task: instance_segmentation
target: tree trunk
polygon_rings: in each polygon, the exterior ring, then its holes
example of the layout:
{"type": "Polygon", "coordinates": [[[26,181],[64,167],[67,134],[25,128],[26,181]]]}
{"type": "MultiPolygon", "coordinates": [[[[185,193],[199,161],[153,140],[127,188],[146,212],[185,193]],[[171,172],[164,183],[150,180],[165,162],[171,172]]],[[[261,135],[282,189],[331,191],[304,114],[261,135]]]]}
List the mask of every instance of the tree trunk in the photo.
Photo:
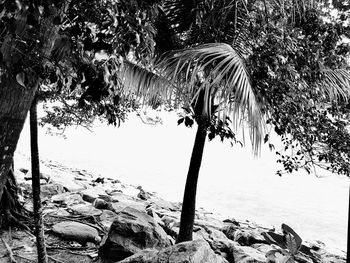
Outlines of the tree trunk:
{"type": "Polygon", "coordinates": [[[195,214],[196,192],[199,172],[202,160],[203,153],[206,137],[206,126],[199,121],[198,125],[195,141],[192,153],[189,169],[186,182],[183,200],[180,224],[180,228],[178,237],[176,243],[178,243],[192,240],[193,227],[194,223],[195,214]]]}
{"type": "Polygon", "coordinates": [[[40,192],[40,166],[38,145],[37,110],[37,102],[35,98],[30,109],[30,130],[31,152],[32,178],[33,205],[34,209],[34,216],[35,232],[37,248],[38,258],[38,263],[47,263],[48,259],[46,251],[43,222],[42,215],[42,210],[40,192]]]}
{"type": "Polygon", "coordinates": [[[16,180],[15,180],[13,164],[12,164],[8,174],[6,183],[4,188],[3,197],[0,201],[0,228],[7,228],[11,225],[28,229],[25,225],[20,222],[19,219],[28,219],[24,216],[19,216],[22,211],[22,206],[19,201],[18,196],[18,189],[16,180]]]}
{"type": "Polygon", "coordinates": [[[347,259],[349,263],[350,259],[350,186],[349,189],[349,196],[348,211],[348,226],[347,241],[347,259]]]}
{"type": "MultiPolygon", "coordinates": [[[[13,22],[14,27],[8,30],[0,45],[1,58],[0,63],[0,201],[2,197],[3,191],[12,162],[14,152],[28,112],[39,84],[40,80],[37,72],[38,68],[43,69],[45,62],[49,58],[60,27],[54,21],[58,17],[62,17],[69,5],[70,0],[62,0],[59,5],[55,2],[58,7],[52,4],[48,8],[41,18],[41,24],[36,28],[36,34],[33,34],[33,27],[27,23],[27,16],[30,9],[24,8],[9,15],[15,18],[13,22]],[[30,46],[26,43],[37,43],[36,46],[30,46]]],[[[6,10],[8,13],[13,11],[6,10]]]]}
{"type": "Polygon", "coordinates": [[[0,76],[0,127],[0,198],[2,197],[3,189],[7,180],[8,174],[13,161],[13,155],[15,151],[19,137],[23,127],[26,117],[28,111],[32,102],[36,88],[36,87],[30,90],[24,89],[17,83],[13,80],[0,76]]]}

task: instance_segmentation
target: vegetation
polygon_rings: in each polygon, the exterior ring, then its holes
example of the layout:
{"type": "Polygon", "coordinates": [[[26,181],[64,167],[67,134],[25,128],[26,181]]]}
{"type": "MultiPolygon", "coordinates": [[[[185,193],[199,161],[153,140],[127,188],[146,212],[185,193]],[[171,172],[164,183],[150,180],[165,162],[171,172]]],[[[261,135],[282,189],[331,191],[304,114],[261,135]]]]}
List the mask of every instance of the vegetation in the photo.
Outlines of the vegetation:
{"type": "MultiPolygon", "coordinates": [[[[349,53],[349,47],[341,41],[348,29],[341,20],[331,17],[329,13],[323,12],[324,3],[286,3],[282,6],[275,2],[253,1],[247,3],[239,1],[214,1],[186,2],[178,0],[166,5],[174,34],[172,39],[178,39],[177,45],[186,48],[172,53],[162,60],[161,66],[170,72],[168,76],[178,82],[184,83],[187,96],[184,100],[187,110],[203,132],[197,134],[186,184],[183,204],[187,212],[182,214],[181,233],[183,228],[187,234],[180,234],[178,241],[190,240],[192,231],[188,227],[193,224],[194,212],[190,216],[189,210],[194,210],[196,184],[207,130],[212,138],[218,135],[222,138],[236,139],[228,125],[227,116],[233,112],[233,124],[241,124],[243,119],[247,117],[254,151],[258,151],[263,131],[262,114],[266,117],[266,126],[283,138],[284,152],[276,152],[280,157],[279,162],[283,164],[284,171],[278,171],[278,175],[303,168],[310,172],[319,167],[338,173],[349,175],[348,139],[346,106],[349,93],[349,79],[347,57],[349,53]],[[207,40],[213,44],[205,44],[207,40]]],[[[265,143],[269,142],[270,132],[266,132],[264,139],[265,143]]],[[[183,120],[191,124],[187,116],[183,120]]],[[[274,149],[274,145],[270,143],[270,148],[274,149]]]]}
{"type": "Polygon", "coordinates": [[[282,240],[280,236],[272,232],[264,233],[265,238],[269,244],[274,244],[278,245],[281,249],[270,250],[266,254],[266,259],[277,262],[294,263],[295,256],[298,254],[301,248],[302,240],[298,234],[291,228],[287,224],[282,224],[281,229],[282,227],[283,235],[282,240]]]}
{"type": "MultiPolygon", "coordinates": [[[[60,105],[48,110],[48,115],[41,121],[60,127],[70,124],[89,125],[95,116],[101,116],[115,126],[125,119],[126,114],[141,105],[183,107],[185,111],[179,122],[189,126],[197,122],[197,131],[186,182],[178,242],[192,240],[197,184],[206,138],[212,139],[217,136],[236,142],[235,129],[241,124],[249,130],[254,154],[258,153],[262,140],[274,150],[274,146],[269,140],[273,131],[283,139],[284,151],[276,151],[284,168],[278,175],[303,168],[310,172],[320,168],[349,176],[350,172],[349,160],[348,103],[350,78],[348,60],[350,48],[343,40],[350,35],[346,22],[349,15],[348,6],[341,1],[333,1],[330,7],[328,2],[318,1],[287,2],[283,4],[272,1],[214,0],[192,1],[175,0],[151,1],[87,1],[65,0],[58,1],[2,0],[0,4],[0,153],[0,196],[2,204],[14,204],[16,199],[6,184],[11,184],[11,168],[13,164],[13,156],[21,130],[35,96],[44,101],[59,101],[60,105]],[[338,12],[335,16],[326,9],[337,8],[338,12]],[[4,198],[14,200],[10,202],[4,202],[4,198]]],[[[16,206],[1,206],[1,215],[5,215],[10,221],[16,219],[16,206]]]]}

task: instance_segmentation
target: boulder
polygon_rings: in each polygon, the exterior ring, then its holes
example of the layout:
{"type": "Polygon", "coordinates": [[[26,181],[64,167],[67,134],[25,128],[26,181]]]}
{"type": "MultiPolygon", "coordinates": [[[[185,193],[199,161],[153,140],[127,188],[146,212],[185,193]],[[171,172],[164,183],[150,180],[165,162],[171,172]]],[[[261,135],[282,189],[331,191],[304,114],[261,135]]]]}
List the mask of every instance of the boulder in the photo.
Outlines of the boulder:
{"type": "Polygon", "coordinates": [[[240,228],[236,225],[235,224],[231,224],[222,228],[222,232],[230,239],[237,242],[241,245],[245,246],[249,246],[258,243],[267,243],[265,239],[261,233],[258,229],[248,228],[240,228]]]}
{"type": "Polygon", "coordinates": [[[66,192],[64,193],[52,196],[51,199],[51,200],[53,203],[57,203],[61,205],[67,205],[67,206],[80,203],[83,202],[82,198],[79,194],[69,193],[71,192],[66,192]]]}
{"type": "Polygon", "coordinates": [[[145,211],[147,204],[139,199],[134,198],[130,196],[125,195],[125,194],[115,192],[111,197],[112,205],[114,209],[115,212],[118,212],[124,209],[129,206],[139,210],[143,210],[145,211]]]}
{"type": "Polygon", "coordinates": [[[50,215],[61,217],[69,217],[70,215],[70,213],[65,209],[67,208],[52,208],[50,209],[45,209],[45,213],[49,214],[50,215]]]}
{"type": "Polygon", "coordinates": [[[41,197],[42,199],[49,198],[54,195],[61,194],[65,192],[64,187],[60,184],[56,183],[53,183],[49,184],[45,184],[41,186],[41,197]]]}
{"type": "Polygon", "coordinates": [[[93,203],[96,198],[98,198],[103,195],[106,195],[106,193],[103,187],[92,187],[85,190],[81,191],[82,197],[84,201],[88,202],[93,203]]]}
{"type": "Polygon", "coordinates": [[[93,206],[98,209],[112,209],[112,205],[110,204],[106,201],[100,198],[96,198],[93,203],[93,206]]]}
{"type": "Polygon", "coordinates": [[[231,252],[230,252],[234,259],[234,261],[232,262],[239,263],[264,263],[266,262],[266,258],[264,253],[254,248],[249,246],[244,246],[234,245],[232,246],[231,247],[231,252]]]}
{"type": "Polygon", "coordinates": [[[76,204],[72,206],[70,206],[70,209],[73,213],[78,214],[85,216],[98,216],[102,214],[102,211],[96,208],[89,203],[79,203],[81,204],[76,204]]]}
{"type": "Polygon", "coordinates": [[[99,221],[104,228],[104,230],[105,228],[108,232],[113,222],[117,216],[115,212],[108,210],[103,210],[101,215],[99,217],[99,221]]]}
{"type": "Polygon", "coordinates": [[[225,223],[220,220],[213,217],[207,216],[202,216],[201,219],[199,219],[195,220],[194,225],[196,225],[202,227],[207,227],[214,228],[218,230],[222,230],[225,226],[225,223]]]}
{"type": "Polygon", "coordinates": [[[153,262],[162,263],[202,263],[206,262],[215,263],[228,263],[225,259],[220,256],[215,254],[211,249],[207,242],[200,240],[194,240],[196,241],[184,242],[158,251],[151,249],[144,250],[118,263],[155,263],[153,262]]]}
{"type": "Polygon", "coordinates": [[[126,207],[125,209],[117,213],[116,217],[111,226],[107,236],[103,240],[99,252],[100,256],[103,258],[111,259],[116,261],[121,260],[142,250],[148,248],[153,248],[160,249],[169,246],[170,242],[165,232],[157,223],[154,219],[145,212],[131,207],[126,207]]]}
{"type": "Polygon", "coordinates": [[[234,224],[228,224],[224,226],[221,230],[229,239],[234,240],[235,238],[235,232],[241,228],[238,225],[234,224]]]}
{"type": "Polygon", "coordinates": [[[320,248],[315,252],[314,253],[315,256],[320,259],[321,262],[328,263],[345,263],[346,261],[346,255],[344,252],[343,256],[339,254],[334,254],[327,251],[325,246],[320,246],[320,248]]]}
{"type": "Polygon", "coordinates": [[[347,260],[343,257],[336,255],[326,254],[328,255],[325,255],[321,256],[321,262],[326,263],[345,263],[346,261],[347,260]]]}
{"type": "Polygon", "coordinates": [[[231,248],[236,245],[238,245],[238,243],[231,240],[227,238],[223,239],[215,239],[213,240],[209,243],[213,251],[217,254],[219,254],[230,262],[234,262],[234,260],[231,248]]]}
{"type": "Polygon", "coordinates": [[[262,244],[256,243],[258,244],[254,244],[250,247],[252,247],[256,249],[266,255],[266,252],[267,254],[270,250],[277,249],[272,246],[267,244],[262,244]]]}
{"type": "Polygon", "coordinates": [[[101,239],[97,230],[94,228],[88,225],[72,221],[64,221],[53,225],[52,230],[53,232],[64,239],[75,241],[76,241],[84,245],[88,242],[99,243],[100,243],[101,239]]]}
{"type": "Polygon", "coordinates": [[[148,200],[151,196],[150,194],[143,189],[141,188],[143,187],[139,187],[136,189],[139,189],[139,193],[138,193],[137,197],[142,200],[148,200]]]}
{"type": "Polygon", "coordinates": [[[154,209],[150,208],[147,208],[146,210],[147,214],[154,218],[157,223],[161,226],[163,226],[161,227],[165,226],[165,224],[159,216],[154,209]]]}
{"type": "Polygon", "coordinates": [[[194,227],[193,234],[193,239],[201,239],[206,240],[209,244],[214,240],[219,239],[223,240],[224,239],[228,239],[226,240],[230,241],[223,232],[220,231],[214,228],[208,227],[194,227]]]}
{"type": "Polygon", "coordinates": [[[153,209],[154,209],[160,212],[163,210],[164,211],[169,211],[176,212],[174,211],[180,212],[181,210],[181,203],[170,202],[158,197],[154,195],[152,195],[148,201],[153,209]]]}

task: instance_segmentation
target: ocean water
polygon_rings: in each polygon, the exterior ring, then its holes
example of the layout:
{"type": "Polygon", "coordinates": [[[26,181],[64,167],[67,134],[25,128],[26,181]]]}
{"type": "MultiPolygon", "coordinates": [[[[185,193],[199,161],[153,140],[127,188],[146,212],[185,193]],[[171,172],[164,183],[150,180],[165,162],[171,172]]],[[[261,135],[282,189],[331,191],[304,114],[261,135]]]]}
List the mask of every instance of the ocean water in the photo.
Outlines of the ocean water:
{"type": "MultiPolygon", "coordinates": [[[[304,240],[321,240],[333,251],[340,254],[346,250],[347,234],[347,220],[349,204],[349,179],[336,175],[325,175],[321,173],[318,177],[301,172],[279,177],[275,173],[278,168],[275,155],[263,145],[260,157],[253,156],[249,143],[243,148],[237,145],[231,147],[229,143],[214,141],[206,143],[199,179],[197,199],[197,206],[222,215],[242,220],[247,219],[268,226],[279,228],[282,223],[290,224],[304,240]]],[[[187,128],[183,125],[177,126],[177,114],[162,114],[163,125],[145,125],[136,115],[131,115],[128,121],[117,128],[96,122],[91,132],[81,127],[70,127],[65,130],[66,137],[48,135],[46,128],[39,128],[39,141],[40,157],[45,160],[53,160],[69,166],[88,170],[102,176],[119,179],[124,182],[142,186],[149,191],[155,191],[168,200],[181,201],[196,130],[195,127],[187,128]]],[[[29,156],[29,125],[25,124],[16,152],[29,156]]]]}

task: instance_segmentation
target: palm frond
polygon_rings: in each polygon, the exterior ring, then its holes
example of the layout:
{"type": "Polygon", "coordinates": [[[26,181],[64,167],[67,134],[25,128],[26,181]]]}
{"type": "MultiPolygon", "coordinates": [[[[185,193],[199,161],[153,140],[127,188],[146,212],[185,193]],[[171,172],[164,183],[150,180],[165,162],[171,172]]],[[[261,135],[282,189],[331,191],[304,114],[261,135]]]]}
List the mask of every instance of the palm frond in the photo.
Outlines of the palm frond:
{"type": "Polygon", "coordinates": [[[165,0],[163,6],[163,7],[167,15],[167,18],[170,23],[172,28],[177,34],[181,34],[188,30],[195,21],[196,17],[195,13],[197,9],[198,2],[202,1],[188,0],[165,0]]]}
{"type": "Polygon", "coordinates": [[[347,70],[343,69],[337,69],[333,70],[329,69],[324,69],[323,71],[322,69],[323,77],[319,84],[325,94],[327,94],[330,100],[336,100],[340,99],[345,101],[349,101],[348,100],[350,96],[350,74],[347,70]]]}
{"type": "Polygon", "coordinates": [[[176,104],[176,97],[175,97],[177,90],[174,84],[169,80],[159,74],[154,70],[147,69],[135,63],[126,60],[123,61],[123,66],[119,74],[119,77],[123,85],[124,89],[124,93],[136,96],[140,101],[142,105],[147,105],[154,106],[153,103],[159,103],[159,99],[163,102],[176,104]]]}
{"type": "Polygon", "coordinates": [[[176,82],[186,82],[189,93],[194,94],[193,98],[197,99],[198,89],[198,79],[203,78],[200,88],[205,90],[203,105],[203,114],[210,118],[211,113],[211,107],[210,103],[214,100],[219,105],[218,110],[218,117],[224,120],[227,115],[233,113],[236,129],[247,116],[248,119],[251,138],[253,145],[254,153],[258,152],[261,142],[263,127],[263,117],[258,104],[242,59],[230,45],[222,43],[211,43],[188,49],[181,50],[173,52],[162,58],[158,65],[159,67],[164,69],[168,77],[172,79],[176,82]]]}

